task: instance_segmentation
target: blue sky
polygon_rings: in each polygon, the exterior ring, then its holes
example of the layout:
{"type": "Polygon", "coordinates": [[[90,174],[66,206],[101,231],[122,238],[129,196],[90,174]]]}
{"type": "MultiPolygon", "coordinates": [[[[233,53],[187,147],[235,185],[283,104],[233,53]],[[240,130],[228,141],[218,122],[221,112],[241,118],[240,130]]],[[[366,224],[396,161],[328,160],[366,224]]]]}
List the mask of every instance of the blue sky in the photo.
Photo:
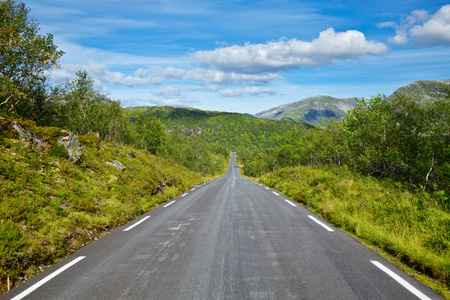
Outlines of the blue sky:
{"type": "Polygon", "coordinates": [[[389,95],[398,88],[416,80],[450,79],[450,2],[426,0],[371,1],[342,0],[324,1],[298,1],[282,0],[272,1],[152,0],[131,0],[127,1],[107,0],[31,0],[25,2],[31,9],[30,15],[39,22],[42,33],[53,33],[56,45],[66,53],[60,61],[61,67],[52,71],[51,78],[55,84],[73,79],[76,71],[85,69],[96,81],[96,87],[114,99],[120,100],[124,107],[146,105],[188,106],[206,110],[254,113],[282,104],[317,95],[328,95],[336,97],[370,97],[379,93],[389,95]]]}

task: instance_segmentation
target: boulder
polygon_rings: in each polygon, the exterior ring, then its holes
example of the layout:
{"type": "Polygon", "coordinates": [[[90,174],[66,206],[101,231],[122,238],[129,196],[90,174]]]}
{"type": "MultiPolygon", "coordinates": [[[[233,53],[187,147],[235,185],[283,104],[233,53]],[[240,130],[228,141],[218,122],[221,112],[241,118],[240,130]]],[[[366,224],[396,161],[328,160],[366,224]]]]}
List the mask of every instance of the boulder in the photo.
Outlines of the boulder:
{"type": "Polygon", "coordinates": [[[65,135],[59,138],[57,142],[58,142],[58,144],[63,146],[66,148],[68,156],[68,160],[73,163],[75,163],[80,159],[83,152],[83,147],[80,142],[77,136],[73,133],[62,130],[62,131],[65,135]]]}
{"type": "Polygon", "coordinates": [[[19,123],[18,122],[0,117],[0,120],[2,125],[6,125],[7,128],[13,132],[15,132],[17,137],[21,140],[28,142],[34,143],[40,147],[44,147],[45,145],[41,138],[36,135],[31,131],[27,128],[19,123]]]}
{"type": "Polygon", "coordinates": [[[122,171],[125,170],[126,167],[120,162],[116,160],[112,160],[114,161],[106,161],[106,164],[110,165],[115,168],[122,171]]]}

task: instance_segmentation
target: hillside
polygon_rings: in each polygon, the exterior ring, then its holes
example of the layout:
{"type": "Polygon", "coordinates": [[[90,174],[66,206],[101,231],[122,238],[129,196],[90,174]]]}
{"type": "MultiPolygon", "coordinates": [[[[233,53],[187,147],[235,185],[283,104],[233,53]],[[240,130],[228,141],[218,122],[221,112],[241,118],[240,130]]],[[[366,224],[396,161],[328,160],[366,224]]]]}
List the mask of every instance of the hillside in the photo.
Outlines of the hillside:
{"type": "Polygon", "coordinates": [[[349,98],[336,98],[328,96],[315,96],[313,97],[309,97],[296,102],[284,104],[258,113],[253,116],[264,119],[289,120],[308,123],[313,125],[317,124],[326,119],[333,118],[339,119],[346,116],[348,110],[354,108],[359,100],[357,97],[349,98]]]}
{"type": "Polygon", "coordinates": [[[182,108],[151,106],[153,107],[134,107],[125,109],[131,121],[134,120],[139,112],[148,112],[157,117],[164,126],[167,132],[172,133],[176,133],[191,136],[195,136],[207,142],[216,144],[225,147],[230,150],[243,149],[264,149],[276,146],[286,133],[295,130],[304,130],[311,129],[312,126],[304,123],[294,122],[286,120],[265,120],[256,118],[243,114],[212,111],[205,111],[189,108],[182,108]]]}
{"type": "Polygon", "coordinates": [[[446,79],[444,80],[428,80],[416,81],[411,83],[396,90],[388,99],[393,97],[399,94],[403,94],[415,100],[416,102],[424,104],[431,102],[436,99],[442,99],[448,96],[448,90],[450,86],[450,79],[446,79]]]}
{"type": "Polygon", "coordinates": [[[117,227],[156,207],[160,204],[209,179],[208,178],[166,159],[152,155],[148,151],[101,140],[93,133],[77,136],[83,149],[80,158],[75,164],[67,159],[67,151],[56,141],[68,133],[54,127],[39,127],[30,121],[20,121],[33,132],[29,142],[21,140],[8,125],[8,121],[0,116],[0,287],[0,295],[7,290],[7,281],[12,287],[29,278],[73,252],[117,227]]]}

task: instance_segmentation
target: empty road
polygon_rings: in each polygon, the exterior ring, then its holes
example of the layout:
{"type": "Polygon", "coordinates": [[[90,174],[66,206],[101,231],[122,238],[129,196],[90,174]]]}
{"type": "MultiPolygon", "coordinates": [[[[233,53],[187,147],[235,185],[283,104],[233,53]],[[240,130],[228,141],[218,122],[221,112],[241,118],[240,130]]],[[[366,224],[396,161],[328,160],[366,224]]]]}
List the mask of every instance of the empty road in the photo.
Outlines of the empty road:
{"type": "Polygon", "coordinates": [[[184,299],[399,299],[442,299],[438,294],[412,278],[348,235],[338,230],[303,207],[275,191],[240,176],[233,153],[227,172],[223,177],[199,186],[90,244],[64,260],[4,295],[0,299],[184,299]]]}

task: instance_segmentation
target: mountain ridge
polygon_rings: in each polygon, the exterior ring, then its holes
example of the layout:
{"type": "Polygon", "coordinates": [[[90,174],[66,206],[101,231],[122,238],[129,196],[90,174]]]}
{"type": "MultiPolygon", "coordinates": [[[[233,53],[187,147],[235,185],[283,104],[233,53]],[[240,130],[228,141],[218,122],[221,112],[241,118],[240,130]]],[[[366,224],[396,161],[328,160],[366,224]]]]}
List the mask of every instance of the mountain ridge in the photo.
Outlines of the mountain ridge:
{"type": "Polygon", "coordinates": [[[361,98],[356,97],[344,98],[339,98],[323,95],[316,96],[305,98],[298,101],[284,104],[262,111],[254,115],[255,117],[264,119],[289,120],[307,123],[313,125],[315,125],[326,119],[333,118],[339,119],[346,116],[348,110],[354,108],[361,98]]]}
{"type": "MultiPolygon", "coordinates": [[[[302,99],[296,102],[291,102],[279,105],[257,113],[253,117],[274,120],[288,120],[307,123],[312,125],[316,125],[324,120],[332,118],[340,119],[346,116],[348,110],[355,108],[360,99],[359,97],[341,98],[337,98],[330,96],[319,95],[302,99]]],[[[435,100],[448,97],[450,89],[450,79],[444,79],[440,80],[420,80],[412,82],[399,88],[386,99],[391,99],[396,96],[402,94],[415,100],[421,105],[425,105],[435,100]]]]}

